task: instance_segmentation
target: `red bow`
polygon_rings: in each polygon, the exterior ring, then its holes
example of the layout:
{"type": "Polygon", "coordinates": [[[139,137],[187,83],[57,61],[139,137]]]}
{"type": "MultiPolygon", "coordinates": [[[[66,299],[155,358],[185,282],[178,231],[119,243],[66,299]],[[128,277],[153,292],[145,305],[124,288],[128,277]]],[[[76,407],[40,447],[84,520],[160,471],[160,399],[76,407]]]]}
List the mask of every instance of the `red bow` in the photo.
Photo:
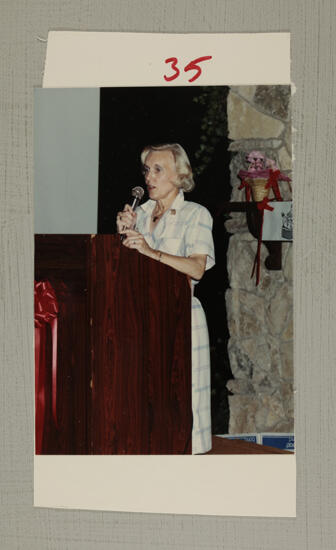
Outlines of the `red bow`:
{"type": "Polygon", "coordinates": [[[54,318],[58,316],[58,305],[56,295],[54,290],[49,281],[42,281],[34,283],[34,304],[35,314],[34,318],[35,322],[35,327],[39,327],[42,326],[42,323],[51,323],[54,318]]]}
{"type": "Polygon", "coordinates": [[[45,410],[45,387],[46,365],[45,349],[46,341],[46,331],[47,325],[50,325],[52,340],[52,412],[55,423],[57,427],[57,410],[56,406],[57,402],[57,318],[59,309],[55,292],[49,281],[35,282],[34,289],[34,304],[35,314],[34,318],[35,330],[35,381],[36,403],[36,451],[38,455],[42,450],[42,444],[45,410]]]}

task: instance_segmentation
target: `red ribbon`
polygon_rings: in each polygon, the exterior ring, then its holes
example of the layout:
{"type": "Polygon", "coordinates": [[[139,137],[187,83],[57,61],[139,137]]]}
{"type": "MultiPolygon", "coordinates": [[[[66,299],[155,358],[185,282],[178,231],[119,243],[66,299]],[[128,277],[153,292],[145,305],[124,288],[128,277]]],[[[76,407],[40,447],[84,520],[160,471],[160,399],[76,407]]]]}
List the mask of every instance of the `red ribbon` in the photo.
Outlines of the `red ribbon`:
{"type": "Polygon", "coordinates": [[[266,185],[266,188],[272,188],[276,200],[281,201],[283,200],[281,196],[279,187],[278,182],[279,179],[281,175],[280,169],[275,171],[271,170],[270,169],[268,181],[266,185]]]}
{"type": "Polygon", "coordinates": [[[237,188],[240,190],[245,188],[246,201],[249,202],[251,198],[251,191],[249,183],[247,182],[243,179],[240,186],[237,188]]]}
{"type": "Polygon", "coordinates": [[[269,204],[269,199],[268,197],[264,197],[264,199],[260,202],[257,203],[257,208],[261,211],[267,210],[272,211],[275,209],[269,204]]]}
{"type": "Polygon", "coordinates": [[[255,258],[251,275],[251,278],[253,278],[256,269],[256,286],[258,286],[260,279],[260,259],[261,247],[263,227],[264,217],[264,211],[267,210],[272,211],[275,209],[271,206],[270,206],[268,197],[264,197],[263,200],[257,203],[257,207],[261,212],[261,222],[259,235],[258,240],[257,250],[255,258]]]}
{"type": "MultiPolygon", "coordinates": [[[[272,188],[276,201],[281,201],[283,200],[281,196],[278,181],[281,180],[287,181],[290,187],[290,178],[282,173],[278,170],[265,169],[263,170],[258,170],[251,172],[241,169],[237,176],[241,179],[241,185],[237,188],[240,190],[245,188],[246,200],[248,203],[251,198],[251,191],[250,184],[244,179],[246,178],[255,179],[253,178],[269,177],[265,187],[267,189],[272,188]]],[[[252,271],[251,278],[253,277],[256,269],[256,287],[259,283],[260,277],[260,256],[262,236],[264,216],[264,211],[269,210],[271,211],[275,209],[270,206],[268,197],[265,197],[262,201],[257,202],[257,206],[261,213],[261,220],[260,233],[258,239],[257,251],[252,271]]]]}
{"type": "Polygon", "coordinates": [[[57,318],[59,309],[55,292],[49,281],[34,282],[34,304],[35,314],[34,319],[35,323],[35,370],[36,422],[36,453],[40,455],[42,448],[42,443],[45,413],[45,403],[46,399],[45,394],[46,362],[45,350],[46,344],[46,336],[47,326],[50,326],[52,342],[52,412],[55,424],[57,428],[57,318]]]}

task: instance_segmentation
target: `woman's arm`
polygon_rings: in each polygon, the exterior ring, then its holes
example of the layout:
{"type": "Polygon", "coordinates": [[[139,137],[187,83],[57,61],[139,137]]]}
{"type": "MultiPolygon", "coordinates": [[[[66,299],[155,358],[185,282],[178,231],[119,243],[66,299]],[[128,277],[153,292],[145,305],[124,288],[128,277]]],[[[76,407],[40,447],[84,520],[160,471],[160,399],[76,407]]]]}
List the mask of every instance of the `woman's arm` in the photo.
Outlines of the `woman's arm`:
{"type": "Polygon", "coordinates": [[[207,256],[202,254],[192,254],[188,257],[177,256],[156,250],[150,247],[144,238],[143,235],[133,230],[125,230],[120,232],[124,234],[128,237],[123,241],[123,245],[129,248],[137,249],[141,253],[145,255],[177,270],[196,280],[200,280],[204,273],[206,265],[206,260],[207,256]]]}
{"type": "Polygon", "coordinates": [[[197,280],[201,279],[205,271],[206,261],[207,256],[199,254],[193,254],[187,258],[185,257],[177,256],[156,250],[153,250],[154,254],[152,257],[169,266],[187,275],[193,279],[197,280]]]}

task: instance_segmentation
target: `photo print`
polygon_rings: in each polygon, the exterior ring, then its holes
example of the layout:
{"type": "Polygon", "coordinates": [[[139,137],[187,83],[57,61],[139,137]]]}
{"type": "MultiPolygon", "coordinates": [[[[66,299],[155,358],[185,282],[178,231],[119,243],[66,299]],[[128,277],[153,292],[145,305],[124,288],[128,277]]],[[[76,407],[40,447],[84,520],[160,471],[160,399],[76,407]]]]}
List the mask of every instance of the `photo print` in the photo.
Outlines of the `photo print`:
{"type": "Polygon", "coordinates": [[[293,448],[292,283],[290,243],[282,243],[280,234],[271,247],[267,219],[275,217],[273,210],[291,202],[290,86],[230,86],[152,87],[35,90],[36,214],[35,260],[36,276],[36,453],[41,454],[175,454],[276,453],[293,448]],[[159,170],[166,170],[166,157],[176,165],[175,151],[159,146],[177,143],[186,153],[194,184],[191,191],[171,186],[172,200],[150,232],[146,217],[160,202],[154,184],[160,187],[159,170]],[[150,245],[147,253],[124,246],[117,228],[117,214],[133,201],[132,189],[140,187],[146,192],[137,209],[142,232],[150,245]],[[188,257],[193,253],[207,258],[200,282],[194,279],[183,264],[175,266],[170,256],[188,257]],[[140,155],[147,146],[153,146],[151,172],[147,177],[140,155]],[[261,201],[254,195],[253,182],[261,182],[264,195],[261,201]],[[274,446],[262,445],[266,435],[280,435],[272,439],[274,446]],[[251,272],[257,261],[259,270],[258,285],[251,272]],[[193,334],[190,312],[198,314],[193,334]],[[158,262],[156,253],[161,251],[167,258],[158,262]],[[269,186],[272,174],[280,174],[279,178],[269,186]],[[259,224],[264,215],[263,236],[259,224]],[[197,437],[194,419],[198,418],[197,437]]]}
{"type": "Polygon", "coordinates": [[[36,369],[36,452],[34,460],[34,506],[141,512],[251,516],[295,516],[295,460],[293,427],[292,242],[265,240],[268,215],[276,212],[278,203],[292,202],[290,44],[289,33],[193,35],[141,33],[58,32],[49,32],[43,88],[35,91],[35,285],[36,369]],[[134,206],[134,189],[145,189],[140,203],[134,206]]]}

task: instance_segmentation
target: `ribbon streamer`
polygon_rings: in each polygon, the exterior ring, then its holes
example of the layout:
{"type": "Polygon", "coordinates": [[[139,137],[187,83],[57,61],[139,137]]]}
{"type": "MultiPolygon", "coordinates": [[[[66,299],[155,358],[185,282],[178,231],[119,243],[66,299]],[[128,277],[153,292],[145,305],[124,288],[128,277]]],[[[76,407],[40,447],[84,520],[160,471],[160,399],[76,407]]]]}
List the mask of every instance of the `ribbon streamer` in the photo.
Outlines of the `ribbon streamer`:
{"type": "Polygon", "coordinates": [[[47,326],[50,325],[52,346],[52,414],[56,427],[58,427],[57,416],[57,328],[59,308],[55,292],[49,281],[35,282],[34,289],[34,304],[35,314],[34,318],[35,330],[35,366],[36,424],[36,451],[38,455],[42,449],[42,441],[44,425],[46,398],[45,391],[46,369],[46,359],[45,354],[46,344],[47,326]]]}
{"type": "Polygon", "coordinates": [[[280,170],[275,170],[277,171],[270,170],[269,177],[268,181],[266,185],[266,188],[271,188],[277,201],[281,201],[283,200],[281,196],[279,187],[278,183],[279,177],[280,179],[281,174],[280,170]]]}
{"type": "Polygon", "coordinates": [[[264,215],[265,210],[273,211],[275,209],[271,206],[270,206],[268,197],[264,197],[263,201],[257,203],[257,207],[261,212],[261,219],[260,230],[258,240],[257,250],[255,258],[251,275],[251,278],[253,278],[256,269],[256,286],[258,286],[260,279],[260,262],[261,246],[263,229],[264,215]]]}
{"type": "Polygon", "coordinates": [[[245,189],[245,191],[246,201],[249,202],[251,198],[251,189],[249,183],[244,180],[246,179],[242,179],[241,185],[237,188],[240,189],[238,190],[245,189]]]}

